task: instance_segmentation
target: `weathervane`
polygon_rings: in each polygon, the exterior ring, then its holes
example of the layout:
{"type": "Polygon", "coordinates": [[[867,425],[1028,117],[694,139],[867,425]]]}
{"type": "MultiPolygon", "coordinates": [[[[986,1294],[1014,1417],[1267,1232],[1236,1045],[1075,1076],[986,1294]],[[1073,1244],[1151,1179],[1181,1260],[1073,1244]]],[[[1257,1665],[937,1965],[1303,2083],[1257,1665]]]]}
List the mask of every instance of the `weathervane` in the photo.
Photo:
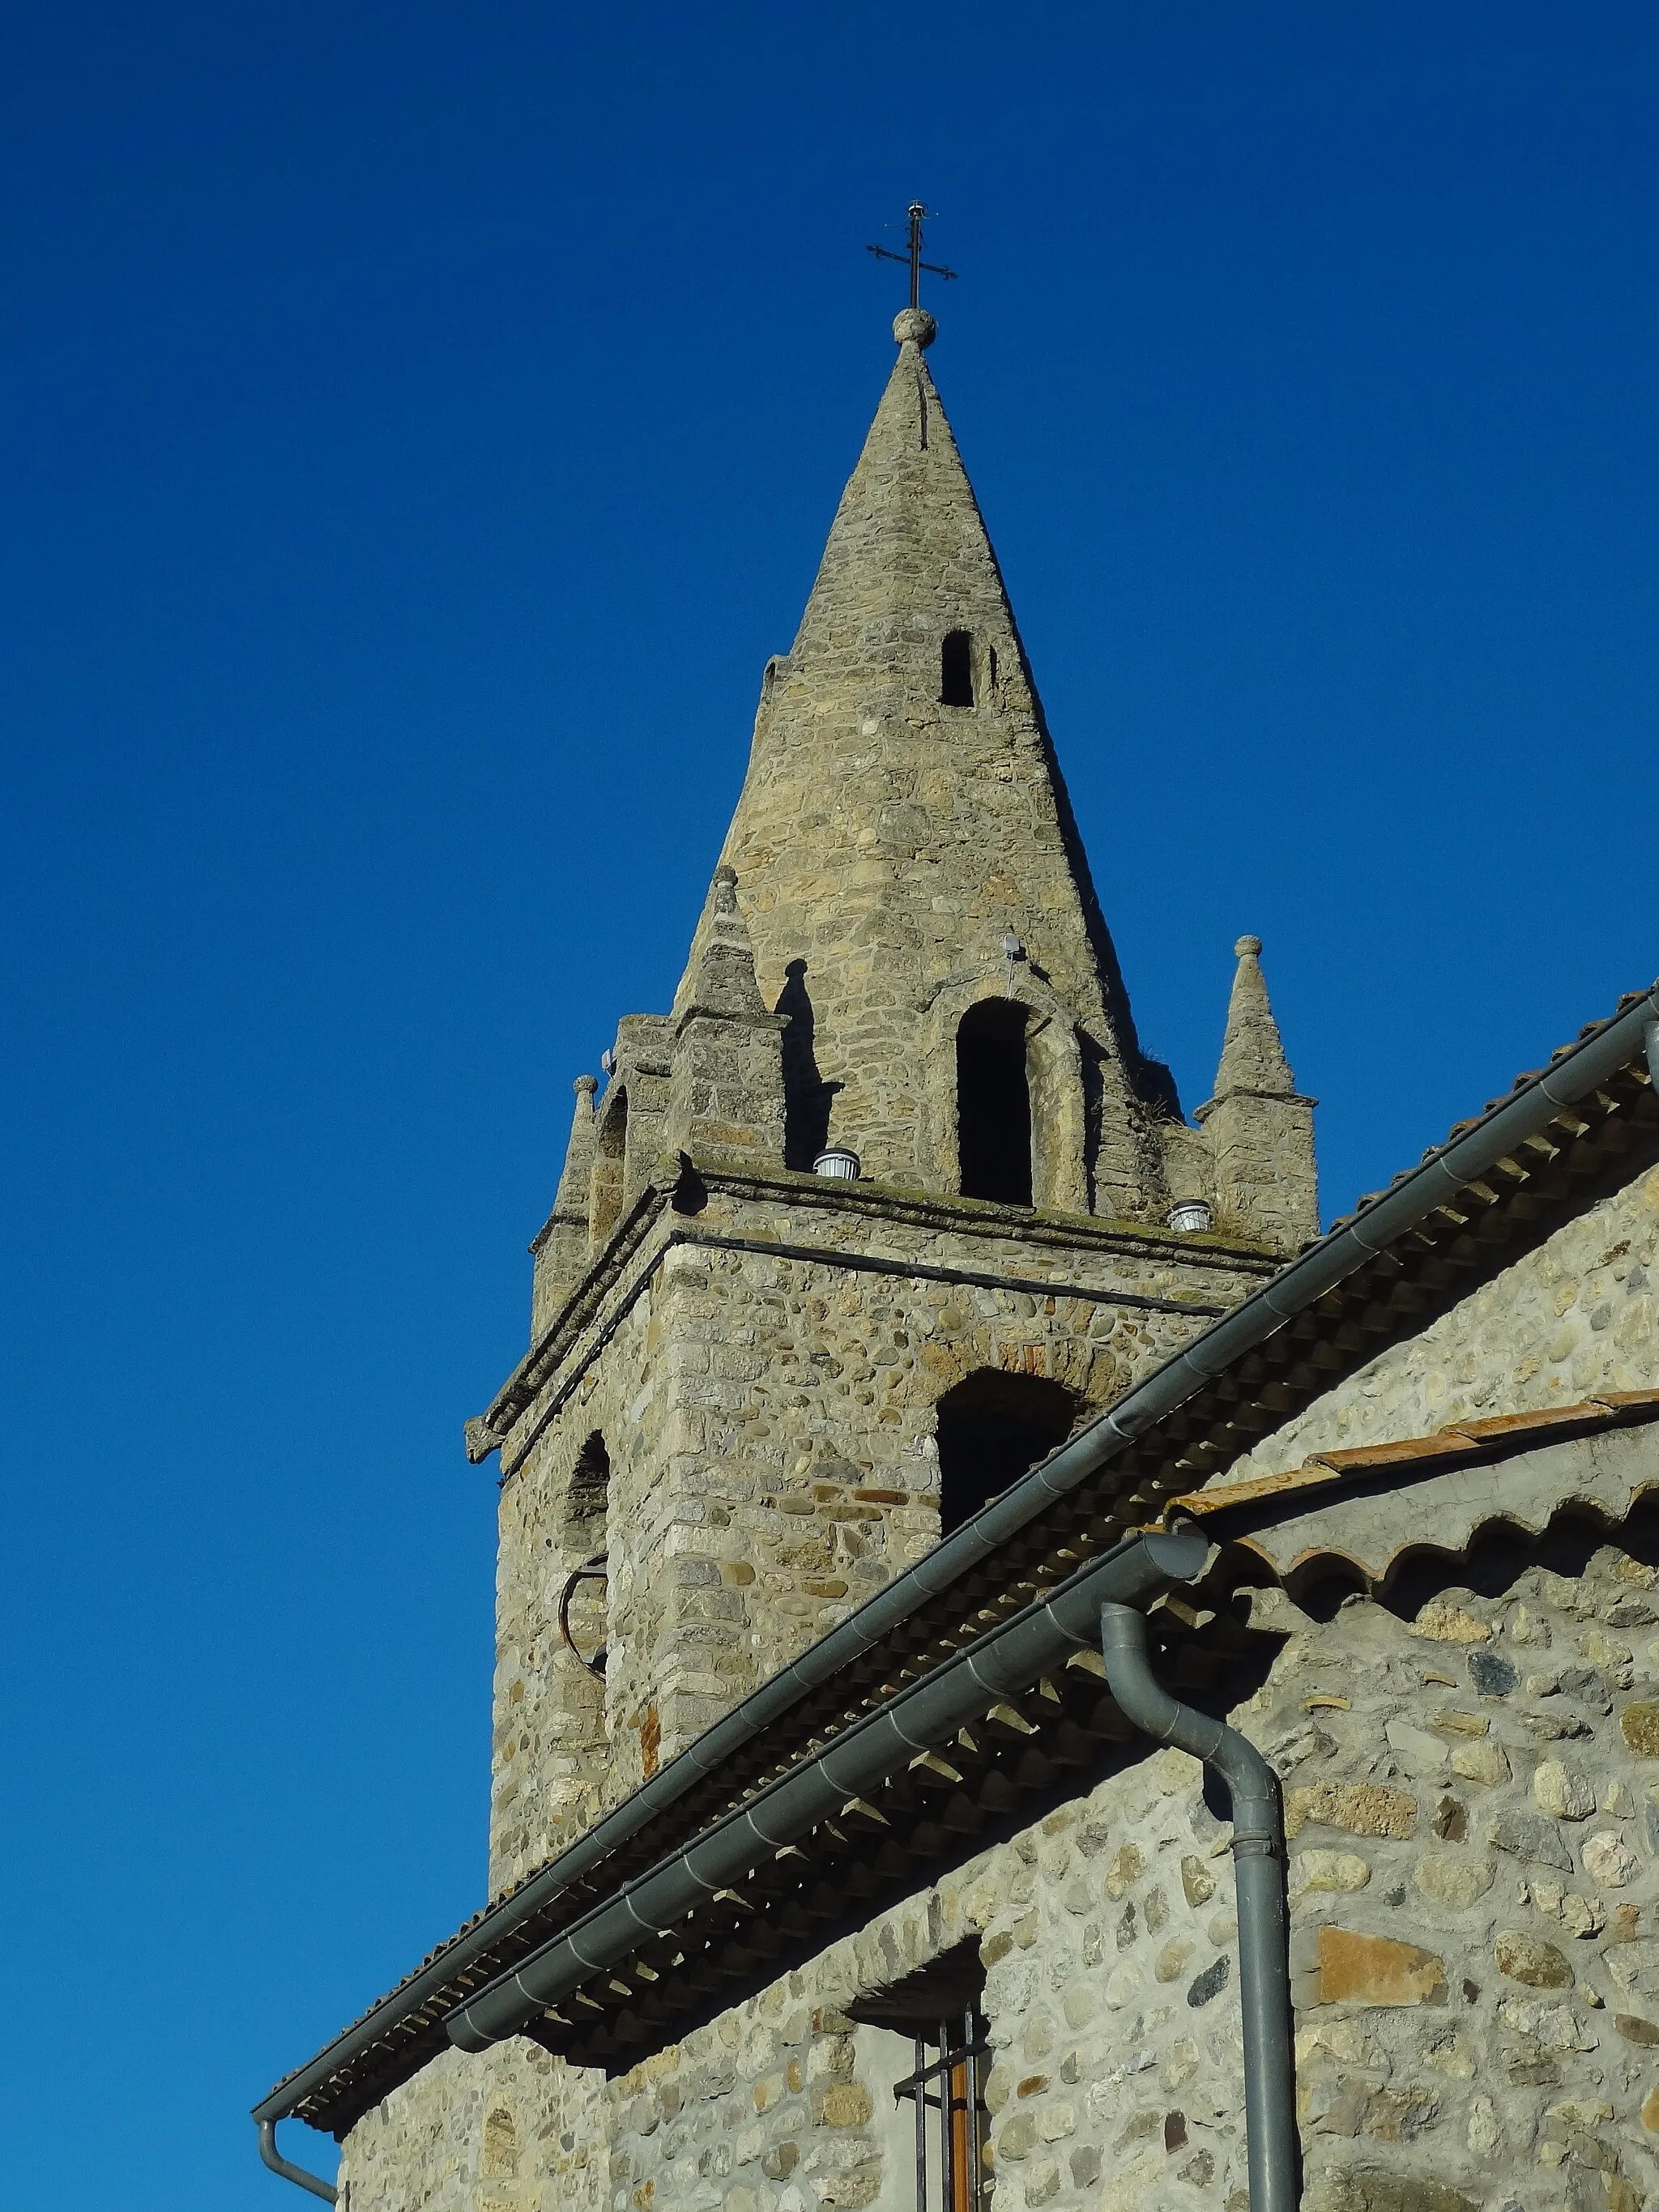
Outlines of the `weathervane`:
{"type": "Polygon", "coordinates": [[[909,307],[914,309],[919,307],[919,277],[923,270],[949,282],[955,280],[958,273],[942,264],[927,264],[921,259],[923,234],[921,227],[930,213],[921,203],[911,203],[908,208],[908,235],[907,252],[900,253],[877,244],[866,247],[876,257],[909,264],[909,307]]]}

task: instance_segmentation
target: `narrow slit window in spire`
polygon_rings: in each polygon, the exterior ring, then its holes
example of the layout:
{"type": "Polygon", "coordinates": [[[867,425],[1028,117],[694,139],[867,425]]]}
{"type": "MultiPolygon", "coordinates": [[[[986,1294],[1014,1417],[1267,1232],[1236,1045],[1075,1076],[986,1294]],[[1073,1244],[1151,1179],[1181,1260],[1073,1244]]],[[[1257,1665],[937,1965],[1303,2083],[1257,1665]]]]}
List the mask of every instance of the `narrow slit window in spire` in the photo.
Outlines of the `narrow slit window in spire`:
{"type": "Polygon", "coordinates": [[[972,635],[965,630],[953,630],[945,636],[942,646],[940,702],[945,705],[972,708],[975,703],[973,670],[972,635]]]}

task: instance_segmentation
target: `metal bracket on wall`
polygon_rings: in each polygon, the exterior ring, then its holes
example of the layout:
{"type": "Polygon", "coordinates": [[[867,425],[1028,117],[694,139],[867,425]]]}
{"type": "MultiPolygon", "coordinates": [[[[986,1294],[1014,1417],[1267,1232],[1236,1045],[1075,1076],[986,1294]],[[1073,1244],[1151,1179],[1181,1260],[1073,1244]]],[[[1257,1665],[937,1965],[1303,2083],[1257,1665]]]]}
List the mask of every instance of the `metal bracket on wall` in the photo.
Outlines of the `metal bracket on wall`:
{"type": "Polygon", "coordinates": [[[599,1553],[570,1573],[564,1584],[557,1610],[557,1623],[561,1638],[581,1666],[592,1674],[602,1677],[605,1672],[606,1645],[602,1643],[591,1657],[585,1656],[576,1644],[569,1626],[568,1613],[577,1588],[585,1580],[605,1582],[608,1576],[607,1554],[599,1553]]]}

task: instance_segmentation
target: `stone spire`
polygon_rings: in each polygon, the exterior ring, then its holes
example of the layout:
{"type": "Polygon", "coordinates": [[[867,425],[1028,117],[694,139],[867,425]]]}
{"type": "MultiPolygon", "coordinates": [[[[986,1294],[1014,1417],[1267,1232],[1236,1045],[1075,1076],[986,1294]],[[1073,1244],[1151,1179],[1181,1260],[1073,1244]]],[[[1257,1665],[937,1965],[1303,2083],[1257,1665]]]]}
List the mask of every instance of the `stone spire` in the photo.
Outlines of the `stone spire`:
{"type": "Polygon", "coordinates": [[[598,1085],[592,1074],[583,1074],[574,1081],[575,1104],[566,1154],[552,1212],[531,1248],[535,1262],[532,1298],[532,1343],[582,1275],[588,1257],[590,1188],[595,1146],[594,1098],[598,1085]]]}
{"type": "Polygon", "coordinates": [[[749,933],[738,904],[736,872],[723,863],[714,878],[706,921],[677,1012],[664,1136],[667,1152],[699,1160],[775,1172],[784,1163],[784,1100],[781,1036],[786,1018],[768,1011],[757,985],[749,933]]]}
{"type": "Polygon", "coordinates": [[[1298,1093],[1271,1006],[1261,964],[1261,939],[1247,933],[1234,946],[1237,959],[1213,1097],[1196,1112],[1212,1148],[1218,1226],[1245,1235],[1260,1235],[1277,1249],[1291,1252],[1319,1232],[1312,1115],[1316,1101],[1298,1093]]]}
{"type": "Polygon", "coordinates": [[[1234,948],[1237,963],[1215,1089],[1215,1100],[1240,1091],[1271,1097],[1294,1097],[1297,1089],[1268,996],[1260,957],[1262,948],[1261,938],[1249,933],[1238,938],[1234,948]]]}
{"type": "MultiPolygon", "coordinates": [[[[927,311],[909,307],[893,324],[899,353],[836,517],[793,647],[766,669],[746,779],[721,856],[742,879],[760,991],[789,1018],[790,1165],[804,1168],[825,1140],[859,1152],[870,1176],[924,1188],[956,1188],[955,1028],[970,1006],[1007,989],[1006,936],[1023,948],[1012,992],[1028,1006],[1030,1035],[1054,1030],[1043,1049],[1073,1062],[1073,1102],[1054,1105],[1038,1203],[1135,1215],[1156,1203],[1156,1145],[1146,1125],[1176,1108],[1166,1073],[1144,1060],[999,567],[924,354],[936,330],[927,311]]],[[[711,918],[706,910],[679,1000],[684,1004],[711,918]]]]}

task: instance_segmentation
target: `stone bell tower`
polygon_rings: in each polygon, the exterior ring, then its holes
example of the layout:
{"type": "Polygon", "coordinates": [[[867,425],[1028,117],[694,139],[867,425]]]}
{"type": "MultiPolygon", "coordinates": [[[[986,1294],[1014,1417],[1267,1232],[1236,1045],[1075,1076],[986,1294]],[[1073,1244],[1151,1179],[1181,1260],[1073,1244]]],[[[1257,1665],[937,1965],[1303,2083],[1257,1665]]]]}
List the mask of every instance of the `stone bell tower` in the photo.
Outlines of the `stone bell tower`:
{"type": "Polygon", "coordinates": [[[894,323],[899,353],[844,495],[793,647],[766,666],[744,781],[672,1011],[620,1021],[604,1094],[584,1075],[553,1212],[535,1241],[532,1350],[468,1435],[475,1459],[500,1448],[502,1480],[492,1884],[510,1886],[1179,1344],[1197,1323],[1234,1304],[1317,1226],[1310,1102],[1295,1091],[1250,938],[1243,939],[1215,1094],[1196,1126],[1183,1120],[1169,1072],[1144,1055],[1000,570],[927,362],[934,319],[914,306],[894,323]]]}

